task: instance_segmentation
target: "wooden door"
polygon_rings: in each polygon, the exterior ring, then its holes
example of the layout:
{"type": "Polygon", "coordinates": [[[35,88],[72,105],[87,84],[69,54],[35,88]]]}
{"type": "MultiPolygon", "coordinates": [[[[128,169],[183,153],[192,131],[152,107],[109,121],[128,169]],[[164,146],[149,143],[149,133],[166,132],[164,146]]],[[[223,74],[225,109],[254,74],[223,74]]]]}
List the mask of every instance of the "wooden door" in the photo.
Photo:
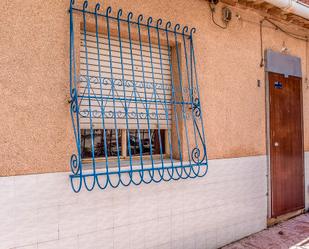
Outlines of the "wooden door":
{"type": "Polygon", "coordinates": [[[290,212],[304,208],[304,164],[303,141],[302,112],[302,89],[301,78],[290,76],[286,78],[284,75],[275,73],[268,73],[269,82],[270,114],[270,158],[271,180],[271,214],[273,218],[290,212]]]}

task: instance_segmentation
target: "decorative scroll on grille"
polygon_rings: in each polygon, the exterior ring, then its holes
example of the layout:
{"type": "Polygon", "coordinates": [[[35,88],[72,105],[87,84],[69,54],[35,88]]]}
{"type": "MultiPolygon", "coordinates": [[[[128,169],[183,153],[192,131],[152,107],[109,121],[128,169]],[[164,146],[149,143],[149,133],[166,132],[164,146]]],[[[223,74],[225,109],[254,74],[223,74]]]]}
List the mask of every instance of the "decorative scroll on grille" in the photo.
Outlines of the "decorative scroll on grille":
{"type": "Polygon", "coordinates": [[[76,143],[77,153],[71,156],[71,184],[74,191],[79,192],[83,186],[90,191],[96,186],[100,188],[134,185],[146,183],[201,177],[207,173],[208,167],[205,136],[193,43],[194,28],[182,27],[177,23],[174,27],[169,21],[165,25],[161,19],[154,21],[151,16],[145,21],[142,14],[134,18],[132,11],[125,15],[121,9],[113,16],[111,6],[102,11],[99,3],[91,7],[86,0],[80,5],[71,0],[70,9],[70,95],[71,115],[76,143]]]}

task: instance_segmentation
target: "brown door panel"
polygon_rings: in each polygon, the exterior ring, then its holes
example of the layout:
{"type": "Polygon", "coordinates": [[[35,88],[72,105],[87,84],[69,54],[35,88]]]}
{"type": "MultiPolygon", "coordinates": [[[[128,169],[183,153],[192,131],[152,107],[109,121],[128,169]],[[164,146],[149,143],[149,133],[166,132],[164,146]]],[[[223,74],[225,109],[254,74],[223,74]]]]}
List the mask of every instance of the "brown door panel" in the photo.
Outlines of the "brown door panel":
{"type": "Polygon", "coordinates": [[[283,74],[269,73],[270,120],[270,156],[271,178],[271,200],[272,218],[292,211],[300,209],[304,207],[304,169],[303,146],[302,108],[302,99],[301,78],[290,76],[286,79],[283,74]]]}

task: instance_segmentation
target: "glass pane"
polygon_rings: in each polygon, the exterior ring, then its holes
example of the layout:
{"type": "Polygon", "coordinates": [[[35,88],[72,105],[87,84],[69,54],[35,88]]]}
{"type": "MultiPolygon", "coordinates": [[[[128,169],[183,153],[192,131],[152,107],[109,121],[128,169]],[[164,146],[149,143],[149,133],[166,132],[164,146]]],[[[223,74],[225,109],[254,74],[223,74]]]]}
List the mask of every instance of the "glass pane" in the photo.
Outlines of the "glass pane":
{"type": "MultiPolygon", "coordinates": [[[[105,157],[104,136],[104,130],[102,129],[94,129],[93,132],[94,154],[95,157],[105,157]]],[[[91,136],[90,129],[82,129],[81,132],[81,150],[82,158],[90,158],[92,157],[91,136]]],[[[107,131],[106,129],[106,151],[108,156],[117,156],[116,130],[112,129],[108,129],[107,131]]],[[[121,130],[118,130],[118,140],[119,152],[121,156],[121,130]]]]}
{"type": "MultiPolygon", "coordinates": [[[[150,147],[152,147],[152,153],[153,155],[158,154],[160,154],[160,141],[159,134],[158,130],[150,130],[150,140],[149,137],[148,129],[141,129],[140,132],[140,136],[141,140],[139,144],[139,137],[138,130],[129,130],[130,138],[130,149],[129,147],[127,153],[129,156],[129,150],[131,150],[131,154],[132,156],[141,154],[140,153],[140,144],[141,144],[143,155],[150,155],[150,147]]],[[[165,152],[165,131],[161,129],[160,133],[161,137],[161,146],[162,154],[166,153],[165,152]]]]}

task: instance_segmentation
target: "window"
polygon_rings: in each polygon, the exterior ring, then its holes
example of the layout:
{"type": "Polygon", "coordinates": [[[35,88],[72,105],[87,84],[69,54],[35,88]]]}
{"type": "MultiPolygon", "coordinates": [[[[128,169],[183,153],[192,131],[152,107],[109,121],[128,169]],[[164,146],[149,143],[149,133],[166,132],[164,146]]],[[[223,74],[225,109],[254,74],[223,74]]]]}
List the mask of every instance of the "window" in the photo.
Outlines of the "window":
{"type": "Polygon", "coordinates": [[[93,129],[92,134],[93,132],[93,140],[91,137],[91,130],[89,129],[82,129],[81,132],[81,154],[83,159],[87,159],[92,157],[93,156],[97,158],[105,157],[106,155],[110,157],[113,156],[117,156],[117,148],[116,144],[118,142],[120,150],[121,150],[121,140],[122,142],[121,135],[122,133],[118,131],[118,134],[121,136],[116,137],[116,131],[113,129],[105,130],[105,135],[103,129],[93,129]],[[104,146],[104,137],[106,137],[107,145],[108,146],[104,146]],[[92,139],[93,141],[93,150],[92,147],[92,139]],[[118,140],[116,143],[116,138],[118,140]]]}
{"type": "Polygon", "coordinates": [[[151,17],[144,21],[142,14],[134,20],[131,11],[126,17],[122,17],[122,10],[118,11],[117,16],[112,16],[110,6],[103,12],[98,5],[90,7],[86,0],[82,7],[71,3],[70,12],[70,61],[71,113],[77,148],[77,153],[71,156],[71,182],[74,191],[79,192],[83,184],[87,190],[91,190],[96,186],[103,189],[110,186],[128,185],[191,178],[204,176],[208,169],[205,139],[193,43],[194,29],[189,30],[186,26],[181,29],[178,24],[171,28],[171,23],[167,22],[164,27],[161,18],[154,23],[151,17]]]}
{"type": "MultiPolygon", "coordinates": [[[[90,132],[90,106],[92,114],[91,124],[94,129],[94,133],[101,133],[101,139],[104,139],[104,128],[109,129],[106,135],[113,134],[119,138],[123,135],[123,140],[107,137],[107,146],[102,140],[100,144],[93,144],[94,156],[104,161],[105,154],[99,153],[109,149],[115,151],[107,156],[117,156],[117,149],[121,158],[125,158],[130,155],[147,155],[165,153],[165,133],[171,124],[171,105],[165,102],[171,100],[171,81],[168,50],[167,46],[161,46],[145,44],[115,37],[108,37],[90,32],[81,31],[80,38],[80,78],[78,89],[81,96],[80,105],[80,123],[83,128],[82,133],[88,130],[88,136],[81,136],[82,152],[82,159],[92,157],[92,148],[90,132]],[[88,78],[90,78],[90,95],[103,97],[102,102],[97,98],[88,99],[88,78]],[[134,149],[122,150],[122,146],[127,145],[134,149]],[[126,142],[129,138],[130,144],[126,142]]],[[[97,141],[96,134],[94,134],[94,140],[97,141]]]]}

